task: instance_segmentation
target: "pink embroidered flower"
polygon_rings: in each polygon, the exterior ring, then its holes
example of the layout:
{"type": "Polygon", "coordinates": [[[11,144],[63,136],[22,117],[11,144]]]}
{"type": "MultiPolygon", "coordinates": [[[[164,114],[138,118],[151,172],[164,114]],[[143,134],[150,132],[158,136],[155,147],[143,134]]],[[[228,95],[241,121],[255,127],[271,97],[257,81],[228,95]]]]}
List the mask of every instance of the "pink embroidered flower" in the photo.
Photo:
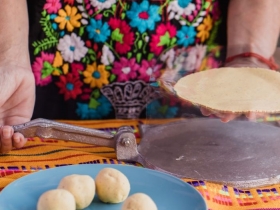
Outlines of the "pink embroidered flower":
{"type": "Polygon", "coordinates": [[[112,73],[118,76],[117,81],[120,82],[125,82],[130,80],[131,79],[135,79],[137,76],[137,70],[139,69],[139,65],[137,64],[135,59],[134,58],[130,59],[127,59],[123,57],[122,59],[121,57],[119,62],[115,62],[112,71],[112,73]]]}
{"type": "Polygon", "coordinates": [[[163,23],[158,26],[156,30],[156,34],[152,35],[152,39],[150,43],[151,52],[156,53],[154,54],[158,55],[163,51],[164,47],[167,47],[171,45],[171,41],[176,35],[176,27],[170,24],[172,23],[169,22],[166,24],[163,23]]]}
{"type": "Polygon", "coordinates": [[[134,42],[134,34],[131,30],[131,28],[125,21],[115,18],[111,18],[108,23],[111,28],[112,28],[112,32],[111,35],[114,41],[116,41],[115,48],[116,52],[120,54],[124,54],[130,51],[132,46],[134,42]]]}
{"type": "Polygon", "coordinates": [[[141,64],[141,68],[140,66],[139,71],[140,75],[138,79],[140,79],[146,82],[153,81],[155,81],[160,75],[160,70],[162,66],[162,64],[157,64],[157,63],[156,59],[153,59],[149,61],[145,60],[142,60],[141,64]]]}
{"type": "Polygon", "coordinates": [[[54,59],[54,54],[50,54],[42,52],[40,57],[37,57],[32,65],[32,69],[34,74],[36,85],[44,86],[48,84],[52,81],[52,79],[51,75],[48,76],[44,78],[42,78],[42,71],[44,67],[44,62],[49,62],[47,63],[52,64],[54,59]]]}
{"type": "Polygon", "coordinates": [[[57,13],[58,11],[62,6],[60,2],[60,0],[46,0],[46,2],[43,8],[43,9],[47,10],[48,13],[57,13]]]}

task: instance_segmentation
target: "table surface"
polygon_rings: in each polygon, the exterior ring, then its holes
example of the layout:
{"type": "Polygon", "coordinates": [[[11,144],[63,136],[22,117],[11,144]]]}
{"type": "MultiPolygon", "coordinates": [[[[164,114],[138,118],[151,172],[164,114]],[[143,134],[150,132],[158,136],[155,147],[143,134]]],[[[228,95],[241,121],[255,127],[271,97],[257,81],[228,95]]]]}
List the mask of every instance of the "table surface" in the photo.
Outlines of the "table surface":
{"type": "MultiPolygon", "coordinates": [[[[7,154],[0,154],[0,190],[16,179],[39,170],[45,170],[50,168],[76,164],[126,164],[117,160],[115,154],[114,149],[93,145],[84,144],[59,140],[43,139],[35,137],[28,140],[27,144],[21,149],[14,150],[7,154]]],[[[242,190],[214,183],[206,182],[202,180],[197,180],[183,179],[193,186],[202,194],[206,201],[210,210],[231,210],[236,209],[240,210],[244,209],[257,210],[273,210],[280,209],[280,184],[261,188],[255,188],[246,190],[242,190]]],[[[105,121],[60,121],[63,122],[90,128],[101,129],[110,132],[115,132],[120,126],[129,125],[134,129],[136,137],[140,142],[140,136],[138,128],[139,123],[158,124],[167,122],[168,121],[150,120],[107,120],[105,121]]]]}

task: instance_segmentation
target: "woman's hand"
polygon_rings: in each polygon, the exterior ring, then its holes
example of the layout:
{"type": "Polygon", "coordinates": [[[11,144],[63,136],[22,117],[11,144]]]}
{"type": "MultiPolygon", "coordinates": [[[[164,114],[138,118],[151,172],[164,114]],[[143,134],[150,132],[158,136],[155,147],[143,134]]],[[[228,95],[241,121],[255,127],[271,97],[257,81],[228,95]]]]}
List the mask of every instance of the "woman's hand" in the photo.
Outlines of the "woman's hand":
{"type": "MultiPolygon", "coordinates": [[[[244,58],[240,57],[233,60],[233,61],[226,64],[225,67],[237,67],[235,68],[242,67],[264,68],[268,69],[269,72],[270,70],[267,65],[261,62],[255,58],[249,57],[244,58]]],[[[228,122],[242,115],[243,114],[228,112],[219,112],[215,110],[208,109],[203,107],[200,108],[201,113],[205,116],[215,115],[216,117],[220,118],[222,122],[228,122]]],[[[245,114],[244,114],[249,120],[254,121],[258,118],[260,117],[264,117],[266,114],[267,113],[253,112],[249,112],[245,114]]]]}
{"type": "Polygon", "coordinates": [[[26,140],[21,133],[14,133],[13,129],[10,125],[20,124],[29,121],[31,118],[33,111],[35,99],[35,83],[33,74],[30,67],[18,66],[16,64],[2,63],[0,65],[0,71],[1,73],[0,80],[0,138],[1,142],[0,147],[0,152],[5,153],[9,152],[13,147],[20,148],[26,143],[26,140]]]}

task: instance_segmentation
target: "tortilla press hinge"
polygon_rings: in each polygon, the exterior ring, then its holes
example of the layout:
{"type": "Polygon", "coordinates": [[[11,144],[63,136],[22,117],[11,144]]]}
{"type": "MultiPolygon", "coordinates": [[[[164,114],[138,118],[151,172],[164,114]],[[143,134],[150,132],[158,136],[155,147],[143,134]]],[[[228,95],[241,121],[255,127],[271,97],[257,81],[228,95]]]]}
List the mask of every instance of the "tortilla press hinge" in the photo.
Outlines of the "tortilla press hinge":
{"type": "Polygon", "coordinates": [[[136,138],[135,136],[132,128],[128,126],[123,126],[119,128],[115,136],[114,136],[116,144],[116,149],[115,147],[117,158],[118,160],[125,161],[137,161],[139,154],[137,149],[137,145],[136,138]]]}

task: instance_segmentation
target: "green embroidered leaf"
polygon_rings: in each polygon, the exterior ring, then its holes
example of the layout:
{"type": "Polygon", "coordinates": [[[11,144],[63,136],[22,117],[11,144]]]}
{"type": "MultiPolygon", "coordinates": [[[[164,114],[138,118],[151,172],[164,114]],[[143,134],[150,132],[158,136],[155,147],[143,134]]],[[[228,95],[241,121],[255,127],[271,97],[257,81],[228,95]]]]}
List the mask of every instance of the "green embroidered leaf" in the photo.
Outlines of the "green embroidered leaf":
{"type": "Polygon", "coordinates": [[[49,22],[50,18],[50,15],[47,15],[46,17],[46,21],[47,19],[49,22]]]}
{"type": "Polygon", "coordinates": [[[104,18],[105,17],[108,17],[110,12],[111,11],[105,10],[103,13],[104,18]]]}
{"type": "Polygon", "coordinates": [[[43,63],[42,76],[41,75],[42,79],[46,78],[47,77],[52,73],[54,69],[53,66],[48,62],[46,61],[43,63]]]}
{"type": "Polygon", "coordinates": [[[169,46],[170,44],[170,36],[169,32],[167,32],[162,36],[160,38],[160,44],[159,42],[158,46],[162,46],[166,45],[169,46]]]}
{"type": "Polygon", "coordinates": [[[41,50],[39,49],[41,48],[35,48],[34,52],[34,56],[35,55],[39,54],[41,50]]]}
{"type": "Polygon", "coordinates": [[[127,14],[123,13],[121,15],[121,19],[124,19],[126,15],[127,14]]]}
{"type": "Polygon", "coordinates": [[[141,48],[143,45],[143,41],[141,40],[139,40],[137,44],[138,45],[138,49],[142,49],[141,48]]]}
{"type": "Polygon", "coordinates": [[[136,59],[138,63],[140,63],[142,56],[142,54],[141,53],[137,53],[136,55],[136,59]]]}
{"type": "Polygon", "coordinates": [[[112,82],[116,79],[116,75],[112,74],[111,73],[109,80],[111,82],[112,82]]]}
{"type": "Polygon", "coordinates": [[[41,14],[42,14],[42,15],[44,18],[47,14],[46,10],[43,10],[41,14]]]}
{"type": "Polygon", "coordinates": [[[113,40],[118,42],[123,43],[123,37],[124,35],[120,33],[120,29],[119,28],[115,29],[112,33],[111,36],[113,40]]]}
{"type": "Polygon", "coordinates": [[[132,53],[130,52],[127,53],[127,57],[129,60],[132,56],[132,53]]]}
{"type": "Polygon", "coordinates": [[[154,54],[153,53],[149,53],[148,56],[148,61],[152,60],[154,56],[154,54]]]}
{"type": "Polygon", "coordinates": [[[164,115],[165,115],[168,109],[168,106],[166,105],[162,106],[157,110],[164,115]]]}
{"type": "Polygon", "coordinates": [[[88,54],[92,54],[90,55],[94,54],[95,55],[96,54],[94,50],[92,49],[88,49],[88,54]]]}
{"type": "Polygon", "coordinates": [[[105,69],[107,70],[111,70],[113,68],[110,66],[106,66],[105,69]]]}
{"type": "Polygon", "coordinates": [[[86,61],[86,57],[82,58],[82,63],[85,63],[86,61]]]}
{"type": "Polygon", "coordinates": [[[205,2],[203,8],[206,9],[210,6],[210,2],[205,2]]]}
{"type": "Polygon", "coordinates": [[[98,99],[100,96],[100,91],[97,89],[96,89],[92,92],[91,97],[93,97],[94,99],[98,99]]]}
{"type": "Polygon", "coordinates": [[[116,8],[116,5],[114,4],[113,3],[112,7],[111,7],[113,12],[115,12],[116,8]]]}
{"type": "Polygon", "coordinates": [[[177,40],[176,37],[173,37],[171,40],[171,45],[175,44],[177,40]]]}
{"type": "Polygon", "coordinates": [[[84,32],[85,27],[83,26],[84,27],[80,27],[79,32],[79,36],[81,36],[85,33],[84,32]]]}
{"type": "Polygon", "coordinates": [[[99,105],[100,107],[100,104],[96,99],[92,98],[91,97],[89,104],[89,108],[96,109],[99,105]]]}
{"type": "Polygon", "coordinates": [[[58,41],[56,38],[52,37],[48,38],[46,38],[40,41],[35,42],[31,45],[33,45],[33,47],[35,47],[34,51],[34,55],[36,55],[40,52],[48,49],[52,47],[57,46],[55,45],[59,42],[58,41]]]}
{"type": "Polygon", "coordinates": [[[217,50],[215,53],[215,57],[220,57],[220,50],[217,50]]]}
{"type": "Polygon", "coordinates": [[[95,61],[96,60],[96,56],[92,55],[90,55],[89,59],[90,57],[91,61],[95,61]]]}

